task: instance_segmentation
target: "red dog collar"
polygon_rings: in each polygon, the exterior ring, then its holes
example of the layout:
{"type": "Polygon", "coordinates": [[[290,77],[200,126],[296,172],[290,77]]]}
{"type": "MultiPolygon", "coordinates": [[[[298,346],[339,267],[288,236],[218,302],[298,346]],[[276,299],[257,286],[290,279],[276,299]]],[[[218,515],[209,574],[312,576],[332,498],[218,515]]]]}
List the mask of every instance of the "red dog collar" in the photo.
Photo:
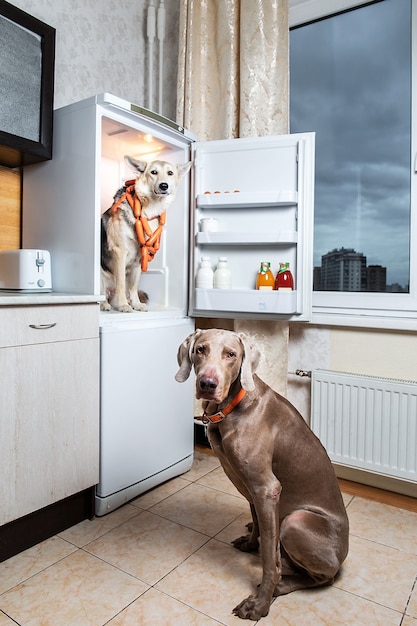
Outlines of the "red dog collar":
{"type": "Polygon", "coordinates": [[[241,401],[246,393],[245,389],[241,388],[239,392],[225,408],[212,415],[208,415],[204,412],[201,419],[204,424],[210,423],[217,423],[223,420],[241,401]]]}

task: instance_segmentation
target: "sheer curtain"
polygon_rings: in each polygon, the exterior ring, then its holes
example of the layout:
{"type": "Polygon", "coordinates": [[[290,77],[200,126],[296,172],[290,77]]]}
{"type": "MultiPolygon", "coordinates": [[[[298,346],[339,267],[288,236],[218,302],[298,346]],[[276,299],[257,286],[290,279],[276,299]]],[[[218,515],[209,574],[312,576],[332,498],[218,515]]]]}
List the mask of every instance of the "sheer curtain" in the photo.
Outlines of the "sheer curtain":
{"type": "Polygon", "coordinates": [[[180,34],[178,64],[177,121],[185,127],[194,131],[201,140],[280,134],[288,131],[288,0],[181,0],[180,19],[180,34]]]}
{"type": "MultiPolygon", "coordinates": [[[[177,122],[195,133],[200,141],[251,136],[261,136],[287,133],[289,121],[288,108],[289,79],[288,74],[289,59],[288,48],[288,0],[181,0],[177,95],[177,122]]],[[[286,393],[288,338],[288,323],[282,322],[235,320],[232,328],[250,334],[260,347],[263,357],[258,373],[268,384],[281,393],[286,393]]],[[[197,320],[198,327],[212,326],[231,327],[230,320],[197,320]]]]}

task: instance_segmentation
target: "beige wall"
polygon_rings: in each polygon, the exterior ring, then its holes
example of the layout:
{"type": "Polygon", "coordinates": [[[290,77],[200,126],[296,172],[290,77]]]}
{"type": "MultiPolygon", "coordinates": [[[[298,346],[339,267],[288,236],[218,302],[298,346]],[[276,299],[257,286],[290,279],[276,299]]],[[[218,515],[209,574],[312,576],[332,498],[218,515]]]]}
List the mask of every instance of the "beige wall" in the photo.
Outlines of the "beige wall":
{"type": "MultiPolygon", "coordinates": [[[[320,368],[374,376],[417,381],[417,333],[413,332],[327,327],[292,323],[290,327],[289,350],[289,372],[299,368],[309,370],[320,368]]],[[[308,421],[310,414],[310,380],[296,377],[290,374],[288,384],[288,397],[297,407],[308,421]]]]}
{"type": "Polygon", "coordinates": [[[417,380],[417,333],[372,330],[344,329],[335,329],[331,331],[330,350],[330,368],[339,371],[347,371],[362,374],[411,380],[417,380]]]}

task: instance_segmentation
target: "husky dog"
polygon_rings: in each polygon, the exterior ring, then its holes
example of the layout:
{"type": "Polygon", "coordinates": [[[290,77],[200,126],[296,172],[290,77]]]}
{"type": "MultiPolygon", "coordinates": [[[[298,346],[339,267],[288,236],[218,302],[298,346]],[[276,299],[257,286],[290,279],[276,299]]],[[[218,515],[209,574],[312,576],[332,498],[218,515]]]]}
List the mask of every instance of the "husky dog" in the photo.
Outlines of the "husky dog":
{"type": "Polygon", "coordinates": [[[119,189],[114,197],[114,204],[101,216],[101,292],[107,298],[101,305],[101,310],[109,310],[113,308],[121,312],[146,311],[147,294],[138,293],[138,285],[142,269],[146,270],[148,258],[153,256],[159,246],[159,238],[166,210],[174,200],[179,181],[187,174],[191,166],[191,162],[181,165],[176,165],[160,160],[148,162],[125,156],[125,162],[135,174],[135,180],[119,189]]]}

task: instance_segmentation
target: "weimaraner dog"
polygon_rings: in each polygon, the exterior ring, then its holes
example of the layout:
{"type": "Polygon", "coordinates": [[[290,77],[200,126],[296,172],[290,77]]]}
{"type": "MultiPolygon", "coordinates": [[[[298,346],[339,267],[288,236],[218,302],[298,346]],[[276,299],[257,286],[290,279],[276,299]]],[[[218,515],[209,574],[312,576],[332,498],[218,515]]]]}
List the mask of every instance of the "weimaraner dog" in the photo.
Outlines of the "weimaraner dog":
{"type": "Polygon", "coordinates": [[[348,552],[348,519],[334,470],[325,450],[297,410],[283,397],[274,391],[254,374],[261,355],[246,335],[224,330],[199,330],[188,336],[178,350],[178,361],[180,368],[175,377],[179,383],[188,379],[193,366],[196,374],[196,397],[206,400],[203,418],[208,424],[209,441],[225,472],[238,490],[249,502],[253,520],[249,534],[233,541],[235,547],[243,551],[256,551],[260,547],[263,571],[261,583],[256,592],[245,599],[232,610],[234,614],[245,619],[257,620],[268,614],[272,598],[300,589],[332,584],[348,552]]]}

